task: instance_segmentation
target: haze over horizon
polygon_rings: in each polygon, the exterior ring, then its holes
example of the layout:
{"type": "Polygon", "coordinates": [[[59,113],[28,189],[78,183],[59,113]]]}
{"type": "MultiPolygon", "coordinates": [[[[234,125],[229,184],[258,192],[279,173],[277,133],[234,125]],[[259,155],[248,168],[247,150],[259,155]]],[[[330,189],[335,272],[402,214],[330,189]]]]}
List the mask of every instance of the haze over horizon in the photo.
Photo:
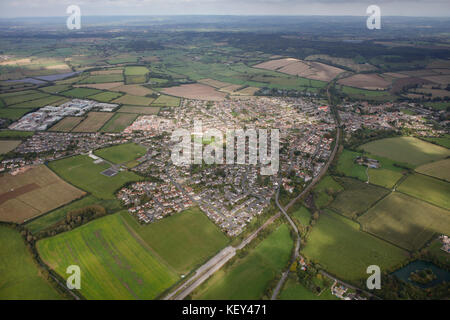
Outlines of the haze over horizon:
{"type": "Polygon", "coordinates": [[[79,5],[83,15],[89,16],[144,15],[142,16],[163,15],[274,15],[304,16],[311,15],[334,16],[365,16],[367,6],[374,4],[381,8],[382,15],[391,16],[450,17],[450,0],[398,0],[390,1],[386,0],[370,1],[346,0],[248,0],[244,1],[232,0],[77,0],[42,0],[38,2],[33,0],[0,0],[0,18],[33,17],[51,17],[66,16],[66,8],[70,5],[79,5]]]}

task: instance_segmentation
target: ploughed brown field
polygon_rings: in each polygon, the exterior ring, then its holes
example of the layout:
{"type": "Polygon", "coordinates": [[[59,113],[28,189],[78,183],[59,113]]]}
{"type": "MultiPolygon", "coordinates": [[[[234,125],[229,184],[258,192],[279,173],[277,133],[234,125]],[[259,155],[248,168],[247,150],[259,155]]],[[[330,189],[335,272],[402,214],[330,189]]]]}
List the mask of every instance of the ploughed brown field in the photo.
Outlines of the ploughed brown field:
{"type": "Polygon", "coordinates": [[[97,132],[114,114],[115,113],[101,112],[89,112],[86,119],[84,120],[71,131],[75,132],[97,132]]]}
{"type": "Polygon", "coordinates": [[[24,172],[13,175],[7,173],[0,175],[0,221],[22,223],[31,218],[35,217],[59,207],[85,195],[86,193],[60,179],[58,176],[45,166],[42,165],[37,167],[31,168],[24,172]]]}
{"type": "Polygon", "coordinates": [[[166,94],[189,99],[199,100],[218,101],[224,101],[226,94],[222,92],[217,91],[212,87],[206,85],[200,84],[187,84],[183,85],[174,87],[166,88],[162,92],[166,94]]]}

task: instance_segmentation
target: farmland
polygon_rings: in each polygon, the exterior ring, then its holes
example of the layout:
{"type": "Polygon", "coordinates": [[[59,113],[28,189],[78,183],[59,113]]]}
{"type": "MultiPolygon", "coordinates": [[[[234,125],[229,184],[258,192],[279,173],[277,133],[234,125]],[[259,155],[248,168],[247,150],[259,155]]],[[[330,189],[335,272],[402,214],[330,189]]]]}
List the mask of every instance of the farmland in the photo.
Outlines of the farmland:
{"type": "Polygon", "coordinates": [[[10,151],[14,150],[21,142],[22,141],[10,140],[0,140],[0,155],[8,153],[10,151]]]}
{"type": "Polygon", "coordinates": [[[331,293],[330,287],[326,287],[323,292],[319,295],[315,294],[301,284],[292,279],[288,279],[283,289],[280,294],[279,299],[282,300],[338,300],[338,298],[331,293]]]}
{"type": "Polygon", "coordinates": [[[397,137],[391,138],[373,141],[363,145],[362,148],[369,153],[391,159],[395,161],[407,163],[416,166],[424,164],[433,161],[440,160],[450,155],[450,150],[439,146],[434,145],[412,137],[397,137]]]}
{"type": "Polygon", "coordinates": [[[266,289],[268,284],[286,265],[291,254],[292,244],[288,226],[283,224],[274,231],[253,249],[244,257],[230,262],[217,272],[203,284],[193,294],[193,299],[200,299],[209,300],[214,299],[233,300],[240,299],[244,300],[251,299],[256,300],[262,297],[266,289]]]}
{"type": "Polygon", "coordinates": [[[65,117],[65,118],[61,120],[50,128],[49,131],[64,132],[69,132],[79,124],[83,119],[82,117],[65,117]]]}
{"type": "Polygon", "coordinates": [[[152,90],[140,85],[122,85],[120,86],[115,87],[110,91],[116,91],[126,93],[131,95],[140,96],[145,96],[153,94],[153,90],[152,90]]]}
{"type": "Polygon", "coordinates": [[[328,271],[341,279],[349,281],[356,281],[367,277],[366,270],[367,266],[374,264],[378,265],[383,270],[391,269],[398,265],[407,258],[407,252],[394,246],[367,233],[360,231],[357,223],[327,210],[321,214],[317,223],[312,230],[308,238],[308,242],[302,252],[308,258],[318,263],[328,271]]]}
{"type": "Polygon", "coordinates": [[[311,214],[309,210],[304,206],[300,206],[299,208],[295,208],[295,209],[291,214],[292,217],[301,224],[307,226],[305,225],[309,225],[311,217],[311,214]]]}
{"type": "Polygon", "coordinates": [[[0,176],[0,220],[21,223],[29,219],[40,215],[83,196],[84,192],[63,181],[46,167],[42,165],[13,176],[5,173],[0,176]],[[58,193],[58,197],[53,196],[58,193]]]}
{"type": "Polygon", "coordinates": [[[44,279],[26,246],[24,241],[19,232],[11,228],[0,225],[0,242],[5,245],[0,246],[0,300],[26,300],[30,299],[45,300],[56,300],[61,298],[58,292],[44,279]]]}
{"type": "Polygon", "coordinates": [[[137,96],[129,94],[125,94],[125,95],[117,99],[113,100],[113,103],[117,103],[129,105],[144,106],[148,106],[155,100],[152,98],[137,96]]]}
{"type": "Polygon", "coordinates": [[[370,90],[385,90],[392,83],[381,76],[377,74],[357,74],[350,77],[339,80],[338,83],[348,86],[353,87],[370,90]]]}
{"type": "Polygon", "coordinates": [[[63,233],[53,237],[44,239],[37,243],[38,250],[44,262],[63,277],[67,277],[65,272],[68,265],[78,264],[83,272],[83,284],[80,291],[87,299],[154,299],[177,281],[177,276],[152,253],[125,225],[120,214],[115,214],[98,219],[69,232],[63,233]]]}
{"type": "Polygon", "coordinates": [[[350,218],[355,218],[366,210],[377,201],[390,192],[383,188],[364,183],[354,179],[341,177],[343,178],[338,178],[345,190],[338,193],[334,201],[330,204],[330,208],[350,218]]]}
{"type": "Polygon", "coordinates": [[[408,176],[398,187],[397,190],[412,196],[443,208],[450,209],[450,183],[430,177],[418,174],[408,176]]]}
{"type": "Polygon", "coordinates": [[[152,252],[169,265],[179,274],[187,274],[204,261],[215,254],[228,244],[229,240],[216,225],[207,218],[206,215],[197,208],[192,208],[175,214],[155,223],[145,226],[141,225],[131,216],[125,212],[121,214],[128,227],[140,237],[150,247],[152,252]]]}
{"type": "Polygon", "coordinates": [[[89,112],[86,118],[80,123],[71,131],[75,132],[97,132],[113,115],[113,113],[101,112],[89,112]]]}
{"type": "Polygon", "coordinates": [[[129,113],[116,113],[103,127],[101,130],[103,132],[121,132],[128,126],[137,118],[137,114],[129,113]]]}
{"type": "Polygon", "coordinates": [[[445,180],[449,182],[450,182],[450,159],[445,159],[439,161],[428,163],[416,168],[416,172],[426,175],[445,180]]]}
{"type": "Polygon", "coordinates": [[[320,182],[314,189],[314,199],[315,203],[318,208],[322,208],[329,204],[333,199],[332,195],[343,190],[343,187],[330,176],[325,176],[320,182]]]}
{"type": "Polygon", "coordinates": [[[68,97],[75,98],[85,98],[102,92],[99,90],[94,89],[90,88],[74,88],[76,89],[71,89],[67,91],[62,92],[61,94],[68,97]]]}
{"type": "Polygon", "coordinates": [[[109,102],[121,96],[121,94],[116,92],[102,92],[89,97],[91,99],[101,102],[109,102]]]}
{"type": "Polygon", "coordinates": [[[95,196],[101,199],[114,199],[115,197],[114,192],[127,182],[134,181],[138,181],[142,179],[141,177],[131,172],[119,172],[116,176],[109,177],[101,174],[101,172],[111,167],[106,163],[94,164],[93,160],[87,156],[81,155],[73,157],[54,161],[49,163],[48,166],[59,175],[66,180],[82,189],[91,193],[95,196]]]}
{"type": "Polygon", "coordinates": [[[419,249],[437,232],[447,234],[450,232],[450,218],[448,211],[419,200],[400,193],[393,193],[378,203],[358,219],[361,224],[363,229],[406,249],[411,250],[415,250],[419,249]]]}
{"type": "Polygon", "coordinates": [[[225,94],[217,91],[212,87],[201,84],[188,84],[175,87],[166,88],[162,91],[169,95],[191,99],[203,100],[216,101],[223,101],[225,97],[225,94]]]}
{"type": "Polygon", "coordinates": [[[128,162],[136,159],[143,156],[146,152],[146,148],[142,146],[132,143],[128,143],[126,144],[122,144],[102,149],[96,150],[95,153],[98,156],[111,162],[116,164],[120,164],[128,162]]]}
{"type": "Polygon", "coordinates": [[[146,115],[158,114],[160,110],[160,108],[158,107],[148,107],[138,106],[124,105],[124,106],[120,108],[117,112],[120,113],[130,113],[146,115]]]}
{"type": "Polygon", "coordinates": [[[162,95],[158,97],[152,104],[153,107],[178,107],[180,104],[180,98],[163,95],[162,95]]]}

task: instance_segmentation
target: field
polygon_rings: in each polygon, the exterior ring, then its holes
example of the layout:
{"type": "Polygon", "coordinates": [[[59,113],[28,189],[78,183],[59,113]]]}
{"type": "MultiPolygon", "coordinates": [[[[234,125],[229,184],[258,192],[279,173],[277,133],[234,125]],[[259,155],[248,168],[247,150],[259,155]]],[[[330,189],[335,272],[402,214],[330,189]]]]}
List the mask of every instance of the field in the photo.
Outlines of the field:
{"type": "Polygon", "coordinates": [[[104,132],[121,132],[132,123],[136,119],[138,115],[137,114],[129,113],[117,113],[102,127],[101,131],[104,132]]]}
{"type": "Polygon", "coordinates": [[[339,80],[338,83],[347,86],[370,90],[385,90],[391,85],[391,81],[388,81],[384,78],[377,74],[357,74],[350,77],[339,80]]]}
{"type": "Polygon", "coordinates": [[[23,95],[11,95],[13,96],[6,95],[2,95],[0,96],[7,106],[13,105],[24,102],[42,98],[50,96],[47,94],[34,91],[23,91],[23,95]]]}
{"type": "Polygon", "coordinates": [[[323,292],[319,295],[317,295],[312,292],[304,286],[293,279],[288,279],[283,289],[280,293],[279,298],[281,300],[340,300],[331,293],[330,287],[325,288],[323,292]]]}
{"type": "Polygon", "coordinates": [[[140,85],[122,85],[112,89],[111,91],[117,91],[137,96],[145,96],[149,95],[153,93],[153,90],[152,90],[140,85]]]}
{"type": "Polygon", "coordinates": [[[46,167],[42,166],[32,168],[23,173],[13,176],[10,174],[2,174],[0,177],[0,220],[21,223],[33,217],[37,216],[61,206],[83,196],[84,192],[63,181],[46,167]],[[53,196],[58,193],[58,197],[53,196]]]}
{"type": "Polygon", "coordinates": [[[253,249],[244,257],[236,261],[232,265],[227,264],[204,283],[193,294],[193,299],[212,300],[210,299],[229,300],[256,300],[261,298],[265,291],[269,282],[282,271],[289,259],[293,243],[290,235],[288,226],[283,224],[274,231],[253,249]]]}
{"type": "Polygon", "coordinates": [[[39,89],[41,90],[48,93],[57,93],[65,91],[69,89],[70,88],[69,85],[52,85],[54,86],[43,87],[39,89]]]}
{"type": "Polygon", "coordinates": [[[13,108],[0,108],[0,118],[4,118],[12,120],[17,120],[27,113],[33,110],[33,109],[13,108]]]}
{"type": "Polygon", "coordinates": [[[74,98],[85,98],[96,94],[101,93],[101,91],[96,89],[88,88],[75,88],[61,93],[62,95],[74,98]]]}
{"type": "Polygon", "coordinates": [[[48,166],[59,175],[66,180],[84,190],[88,191],[98,198],[103,199],[115,199],[114,193],[123,185],[128,182],[141,180],[141,177],[131,172],[119,172],[116,176],[109,177],[101,174],[101,172],[111,167],[106,163],[94,164],[93,160],[87,156],[81,155],[73,157],[55,161],[49,163],[48,166]]]}
{"type": "Polygon", "coordinates": [[[291,213],[291,215],[293,218],[304,226],[309,225],[311,217],[311,214],[309,210],[304,206],[300,206],[299,208],[295,208],[297,209],[291,213]]]}
{"type": "Polygon", "coordinates": [[[158,97],[152,104],[153,107],[178,107],[180,104],[180,98],[163,95],[162,95],[158,97]]]}
{"type": "Polygon", "coordinates": [[[65,118],[61,120],[50,128],[49,131],[65,132],[69,132],[80,123],[83,119],[82,117],[65,117],[65,118]]]}
{"type": "Polygon", "coordinates": [[[128,162],[136,159],[145,155],[147,151],[145,147],[132,143],[125,143],[127,144],[122,144],[97,150],[93,153],[98,156],[106,160],[116,164],[120,164],[128,162]]]}
{"type": "Polygon", "coordinates": [[[416,168],[416,171],[422,174],[434,177],[445,180],[449,182],[450,182],[450,159],[446,159],[438,161],[429,163],[416,168]]]}
{"type": "Polygon", "coordinates": [[[110,83],[89,84],[75,85],[73,86],[76,88],[90,88],[102,90],[109,90],[114,91],[113,89],[117,87],[119,87],[123,85],[123,82],[112,82],[110,83]]]}
{"type": "Polygon", "coordinates": [[[450,209],[450,183],[430,177],[418,174],[408,176],[398,187],[397,190],[401,192],[436,205],[443,208],[450,209]]]}
{"type": "Polygon", "coordinates": [[[121,214],[129,229],[136,233],[151,249],[160,259],[168,264],[179,274],[187,274],[206,260],[214,255],[228,244],[229,240],[214,223],[209,220],[206,215],[197,208],[192,208],[165,218],[160,221],[145,226],[141,225],[129,214],[125,212],[121,214]]]}
{"type": "Polygon", "coordinates": [[[5,154],[15,149],[22,141],[10,140],[0,140],[0,155],[3,154],[5,154]]]}
{"type": "Polygon", "coordinates": [[[142,106],[148,106],[155,100],[152,98],[144,97],[127,94],[125,94],[125,95],[113,101],[113,103],[142,106]]]}
{"type": "Polygon", "coordinates": [[[201,79],[197,81],[202,84],[208,85],[215,88],[222,88],[227,86],[231,84],[224,82],[222,82],[217,80],[211,79],[205,78],[207,79],[201,79]]]}
{"type": "Polygon", "coordinates": [[[400,193],[393,193],[378,203],[358,219],[364,230],[369,232],[409,250],[416,250],[421,248],[436,232],[447,234],[450,232],[450,217],[448,211],[419,200],[400,193]]]}
{"type": "Polygon", "coordinates": [[[364,183],[352,178],[342,178],[338,178],[345,190],[338,193],[334,201],[330,204],[330,208],[350,218],[354,218],[356,217],[365,211],[377,201],[390,192],[383,188],[364,183]]]}
{"type": "Polygon", "coordinates": [[[0,246],[0,300],[51,300],[62,299],[58,293],[40,274],[40,272],[25,244],[19,232],[8,227],[4,226],[0,226],[0,242],[5,245],[0,246]]]}
{"type": "Polygon", "coordinates": [[[181,86],[166,88],[161,91],[169,95],[191,99],[203,100],[214,101],[223,101],[225,97],[225,93],[219,92],[212,87],[201,84],[186,84],[181,86]]]}
{"type": "Polygon", "coordinates": [[[104,92],[97,94],[89,97],[89,98],[100,102],[104,102],[106,103],[117,98],[121,96],[121,94],[116,92],[104,92]]]}
{"type": "Polygon", "coordinates": [[[407,258],[407,252],[367,233],[360,231],[357,223],[327,210],[327,211],[321,214],[317,223],[312,230],[309,236],[306,246],[302,251],[305,256],[318,263],[329,272],[343,280],[354,281],[367,278],[366,268],[370,265],[378,265],[383,270],[394,268],[407,258]]]}
{"type": "Polygon", "coordinates": [[[70,265],[79,265],[82,271],[82,285],[80,291],[87,299],[154,299],[177,281],[177,275],[157,259],[153,253],[126,227],[120,214],[115,214],[98,219],[69,232],[63,233],[53,237],[40,240],[37,244],[37,248],[44,262],[66,279],[66,268],[70,265]]]}
{"type": "Polygon", "coordinates": [[[35,133],[33,132],[23,131],[7,130],[4,130],[0,131],[0,139],[15,139],[19,140],[21,139],[25,139],[33,135],[35,133]]]}
{"type": "Polygon", "coordinates": [[[143,83],[147,81],[147,75],[150,71],[146,68],[141,66],[128,66],[130,67],[126,67],[124,72],[125,78],[125,83],[130,84],[143,83]]]}
{"type": "Polygon", "coordinates": [[[332,195],[343,190],[343,187],[330,176],[325,176],[314,189],[314,198],[315,204],[318,208],[322,208],[329,204],[333,199],[332,195]]]}
{"type": "Polygon", "coordinates": [[[447,148],[450,149],[450,135],[445,135],[441,137],[439,137],[423,138],[426,140],[442,146],[447,148]]]}
{"type": "Polygon", "coordinates": [[[79,82],[81,84],[94,84],[103,83],[120,82],[124,81],[123,75],[121,74],[106,74],[102,75],[96,75],[90,76],[86,78],[79,82]]]}
{"type": "Polygon", "coordinates": [[[124,105],[124,106],[120,108],[117,112],[120,113],[130,113],[147,115],[151,115],[158,114],[160,110],[160,108],[158,107],[148,107],[138,106],[124,105]]]}
{"type": "Polygon", "coordinates": [[[398,98],[395,96],[391,94],[387,91],[371,90],[362,89],[348,86],[340,86],[340,90],[341,89],[343,93],[347,95],[353,99],[363,100],[378,101],[384,101],[388,100],[390,101],[394,101],[398,98]]]}
{"type": "Polygon", "coordinates": [[[89,112],[86,118],[71,131],[76,132],[97,132],[113,115],[113,113],[101,112],[89,112]]]}
{"type": "Polygon", "coordinates": [[[391,159],[395,161],[407,163],[416,166],[424,164],[429,162],[443,159],[450,155],[450,150],[439,146],[434,145],[412,137],[397,137],[391,138],[373,141],[363,145],[362,148],[369,153],[391,159]]]}

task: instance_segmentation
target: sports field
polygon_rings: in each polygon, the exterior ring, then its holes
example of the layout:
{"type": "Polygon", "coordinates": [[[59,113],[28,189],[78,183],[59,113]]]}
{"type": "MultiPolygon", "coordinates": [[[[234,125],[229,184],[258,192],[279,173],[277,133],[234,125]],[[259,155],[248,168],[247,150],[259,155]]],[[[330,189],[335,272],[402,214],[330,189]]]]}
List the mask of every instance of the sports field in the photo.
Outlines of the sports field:
{"type": "Polygon", "coordinates": [[[422,247],[436,232],[440,233],[449,234],[450,230],[450,216],[447,210],[432,205],[401,193],[397,192],[391,194],[373,207],[357,220],[362,224],[363,229],[380,237],[409,250],[416,250],[422,247]]]}
{"type": "Polygon", "coordinates": [[[433,161],[440,160],[450,156],[450,150],[412,137],[396,137],[394,138],[388,138],[374,141],[363,145],[362,148],[369,153],[388,158],[397,161],[406,163],[417,166],[433,161]]]}
{"type": "Polygon", "coordinates": [[[122,144],[97,150],[93,153],[100,157],[116,164],[120,164],[128,162],[136,159],[140,157],[145,155],[146,151],[145,147],[138,145],[134,143],[125,143],[127,144],[122,144]]]}
{"type": "Polygon", "coordinates": [[[334,201],[330,204],[330,208],[350,218],[355,218],[366,210],[377,201],[388,194],[390,191],[386,189],[372,185],[364,183],[356,179],[340,177],[339,180],[342,184],[345,190],[338,193],[334,201]]]}
{"type": "Polygon", "coordinates": [[[112,117],[114,113],[104,112],[89,112],[86,118],[80,123],[71,131],[75,132],[96,132],[112,117]]]}
{"type": "Polygon", "coordinates": [[[82,273],[80,292],[88,299],[154,299],[178,280],[176,274],[165,265],[143,244],[141,240],[127,229],[120,214],[114,214],[93,221],[74,230],[41,240],[37,244],[37,248],[44,262],[64,278],[66,278],[66,268],[70,265],[79,265],[82,273]]]}
{"type": "Polygon", "coordinates": [[[290,257],[293,244],[290,234],[288,226],[283,224],[274,231],[253,249],[244,257],[236,261],[232,265],[227,264],[197,289],[193,294],[193,299],[202,299],[209,300],[213,299],[226,300],[236,300],[240,299],[245,300],[256,300],[261,298],[269,283],[275,276],[279,275],[287,263],[290,257]]]}
{"type": "Polygon", "coordinates": [[[118,190],[123,185],[128,182],[141,180],[142,178],[134,173],[126,171],[120,172],[113,176],[109,177],[100,173],[110,167],[107,163],[95,164],[92,159],[87,156],[81,155],[50,162],[48,166],[60,176],[74,185],[93,194],[95,196],[101,199],[115,199],[114,192],[118,190]]]}
{"type": "Polygon", "coordinates": [[[416,168],[416,171],[422,174],[434,177],[445,180],[450,182],[450,159],[445,159],[439,161],[428,163],[416,168]]]}
{"type": "Polygon", "coordinates": [[[180,274],[185,274],[189,272],[206,260],[214,255],[228,244],[229,240],[214,223],[209,220],[206,215],[197,208],[192,208],[165,218],[158,222],[147,225],[141,225],[129,214],[125,212],[121,214],[124,220],[131,229],[134,230],[157,255],[180,274]]]}
{"type": "Polygon", "coordinates": [[[305,256],[321,265],[325,269],[332,274],[343,280],[354,281],[367,278],[366,268],[370,265],[378,265],[383,270],[393,268],[403,261],[407,258],[407,252],[369,234],[359,230],[358,223],[327,210],[321,214],[317,223],[312,230],[309,236],[306,246],[302,251],[305,256]]]}
{"type": "Polygon", "coordinates": [[[121,132],[132,123],[136,119],[138,115],[137,114],[129,113],[117,113],[102,127],[101,131],[104,132],[121,132]]]}
{"type": "Polygon", "coordinates": [[[408,176],[398,187],[397,190],[417,198],[428,202],[446,209],[450,209],[450,183],[430,177],[418,174],[408,176]]]}
{"type": "Polygon", "coordinates": [[[0,220],[21,223],[28,219],[42,214],[81,197],[86,193],[65,182],[45,166],[41,165],[14,176],[7,173],[0,175],[0,220]],[[58,193],[58,197],[54,196],[58,193]]]}
{"type": "Polygon", "coordinates": [[[44,279],[32,258],[30,253],[26,247],[25,243],[19,232],[8,227],[4,226],[0,226],[0,252],[0,300],[52,300],[61,299],[59,293],[44,279]]]}

